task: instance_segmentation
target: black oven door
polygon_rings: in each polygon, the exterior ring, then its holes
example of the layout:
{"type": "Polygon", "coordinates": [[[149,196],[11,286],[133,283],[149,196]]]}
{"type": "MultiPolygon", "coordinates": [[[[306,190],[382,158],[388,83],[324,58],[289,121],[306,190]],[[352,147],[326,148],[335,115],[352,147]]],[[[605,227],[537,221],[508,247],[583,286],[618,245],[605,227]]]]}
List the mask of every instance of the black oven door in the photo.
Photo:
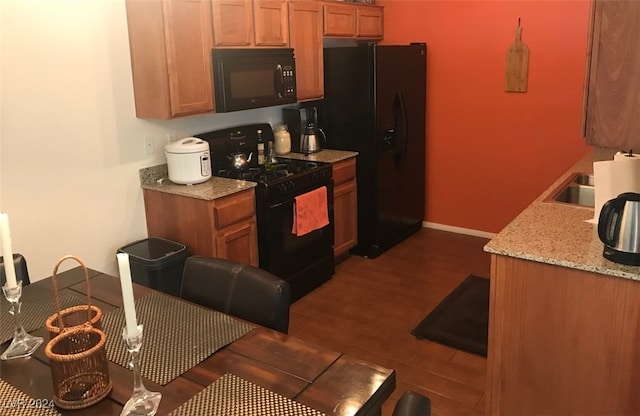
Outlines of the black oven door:
{"type": "Polygon", "coordinates": [[[294,300],[330,278],[334,271],[333,243],[334,235],[333,220],[333,182],[331,181],[302,190],[293,195],[274,201],[266,203],[258,210],[259,253],[260,267],[290,282],[292,294],[294,300]],[[292,233],[294,210],[294,197],[314,189],[320,186],[327,186],[327,192],[329,212],[329,225],[301,236],[292,233]]]}
{"type": "Polygon", "coordinates": [[[225,112],[294,103],[297,101],[296,89],[295,66],[292,49],[214,49],[212,53],[214,88],[216,104],[216,112],[225,112]]]}

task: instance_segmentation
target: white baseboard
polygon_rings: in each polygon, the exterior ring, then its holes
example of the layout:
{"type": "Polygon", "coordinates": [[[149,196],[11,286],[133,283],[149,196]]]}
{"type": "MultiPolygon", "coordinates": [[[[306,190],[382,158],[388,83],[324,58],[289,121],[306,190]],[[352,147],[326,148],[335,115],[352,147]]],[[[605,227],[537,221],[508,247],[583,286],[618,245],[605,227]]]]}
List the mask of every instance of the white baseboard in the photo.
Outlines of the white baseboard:
{"type": "Polygon", "coordinates": [[[430,228],[445,231],[479,237],[490,239],[494,238],[497,235],[494,233],[471,229],[459,227],[442,224],[424,221],[423,220],[422,226],[425,228],[430,228]]]}

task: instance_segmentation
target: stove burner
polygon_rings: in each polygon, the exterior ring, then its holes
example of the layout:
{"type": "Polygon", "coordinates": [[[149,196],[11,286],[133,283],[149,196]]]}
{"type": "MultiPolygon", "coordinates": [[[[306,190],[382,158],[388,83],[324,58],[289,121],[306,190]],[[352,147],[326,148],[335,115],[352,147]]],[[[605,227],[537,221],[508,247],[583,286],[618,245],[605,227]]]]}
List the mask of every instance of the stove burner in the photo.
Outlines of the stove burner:
{"type": "Polygon", "coordinates": [[[251,167],[243,169],[219,169],[214,175],[228,178],[245,180],[262,183],[268,183],[275,180],[318,168],[319,164],[315,162],[303,161],[292,159],[279,159],[277,164],[268,167],[251,167]]]}

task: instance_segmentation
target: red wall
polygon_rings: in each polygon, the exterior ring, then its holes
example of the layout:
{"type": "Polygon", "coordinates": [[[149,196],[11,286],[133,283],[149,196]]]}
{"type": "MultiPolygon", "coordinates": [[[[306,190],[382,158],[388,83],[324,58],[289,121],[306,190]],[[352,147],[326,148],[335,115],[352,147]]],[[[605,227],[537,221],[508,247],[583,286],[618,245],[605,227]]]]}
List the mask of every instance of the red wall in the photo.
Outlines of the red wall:
{"type": "Polygon", "coordinates": [[[415,41],[426,42],[428,46],[427,93],[427,164],[426,221],[488,232],[498,232],[576,161],[590,150],[580,135],[589,10],[589,0],[554,1],[485,1],[377,0],[385,7],[384,44],[400,44],[415,41]],[[523,28],[523,41],[530,49],[527,93],[508,93],[504,91],[505,56],[507,47],[514,42],[518,16],[523,28]]]}

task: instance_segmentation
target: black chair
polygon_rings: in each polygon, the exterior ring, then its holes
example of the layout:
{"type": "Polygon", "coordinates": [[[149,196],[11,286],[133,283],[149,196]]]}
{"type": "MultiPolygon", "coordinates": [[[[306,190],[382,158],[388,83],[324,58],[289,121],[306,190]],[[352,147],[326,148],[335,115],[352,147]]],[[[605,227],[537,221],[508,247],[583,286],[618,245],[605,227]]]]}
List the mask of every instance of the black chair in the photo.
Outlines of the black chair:
{"type": "Polygon", "coordinates": [[[411,391],[406,391],[396,404],[392,416],[429,416],[431,413],[431,406],[430,399],[418,393],[411,391]]]}
{"type": "Polygon", "coordinates": [[[186,259],[183,274],[181,290],[181,298],[222,312],[284,333],[288,333],[290,300],[290,286],[287,282],[268,272],[248,265],[224,259],[201,256],[193,256],[186,259]]]}
{"type": "MultiPolygon", "coordinates": [[[[15,253],[13,255],[13,260],[15,269],[16,279],[18,281],[22,281],[22,287],[29,285],[30,283],[26,260],[21,254],[15,253]]],[[[0,285],[5,285],[6,279],[4,264],[4,260],[2,256],[0,256],[0,285]]]]}

